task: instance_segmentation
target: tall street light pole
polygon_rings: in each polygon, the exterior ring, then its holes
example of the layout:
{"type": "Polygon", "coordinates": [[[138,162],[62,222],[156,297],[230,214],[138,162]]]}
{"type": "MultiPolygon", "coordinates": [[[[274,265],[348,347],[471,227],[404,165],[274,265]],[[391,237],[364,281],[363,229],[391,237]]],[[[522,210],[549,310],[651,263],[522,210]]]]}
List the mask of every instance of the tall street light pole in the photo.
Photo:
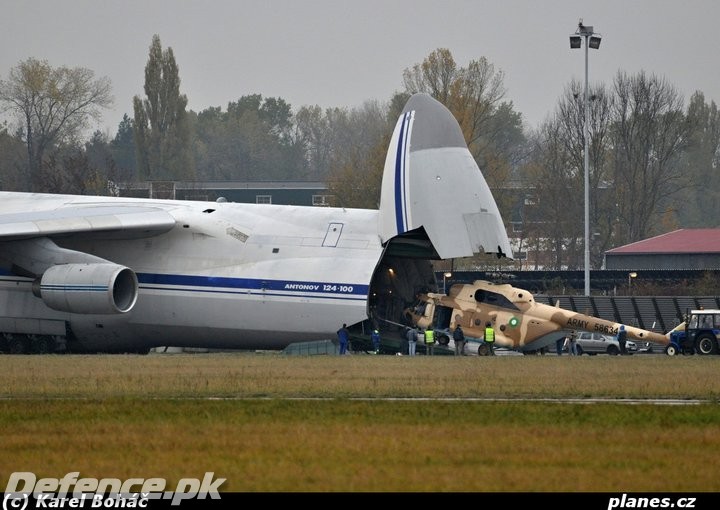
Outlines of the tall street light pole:
{"type": "Polygon", "coordinates": [[[628,273],[628,295],[632,295],[632,279],[636,278],[638,273],[633,271],[628,273]]]}
{"type": "Polygon", "coordinates": [[[446,294],[447,294],[447,285],[446,287],[447,279],[453,276],[451,272],[445,272],[443,275],[443,293],[446,294]]]}
{"type": "Polygon", "coordinates": [[[584,26],[581,18],[578,24],[578,28],[575,34],[570,34],[570,45],[571,49],[576,49],[581,47],[583,37],[585,40],[585,72],[584,95],[585,118],[584,123],[584,222],[585,225],[584,230],[584,279],[585,285],[584,292],[585,296],[590,296],[590,238],[589,215],[589,122],[590,113],[588,85],[588,52],[589,48],[598,49],[601,41],[601,36],[593,31],[593,26],[584,26]]]}

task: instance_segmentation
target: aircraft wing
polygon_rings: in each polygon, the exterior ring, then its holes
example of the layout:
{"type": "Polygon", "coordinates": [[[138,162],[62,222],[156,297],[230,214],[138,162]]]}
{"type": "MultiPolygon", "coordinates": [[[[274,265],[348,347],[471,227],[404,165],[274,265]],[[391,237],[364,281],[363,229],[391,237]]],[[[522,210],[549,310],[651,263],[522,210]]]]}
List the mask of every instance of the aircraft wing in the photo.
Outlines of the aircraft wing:
{"type": "Polygon", "coordinates": [[[397,236],[401,239],[423,229],[438,256],[443,259],[470,256],[479,253],[494,253],[512,258],[512,251],[500,213],[491,191],[467,146],[458,123],[447,108],[427,94],[415,94],[409,100],[396,125],[387,155],[382,185],[379,225],[381,239],[386,242],[397,236]]]}
{"type": "Polygon", "coordinates": [[[141,205],[131,202],[106,203],[95,197],[77,197],[73,200],[64,201],[57,196],[26,193],[0,193],[0,267],[19,275],[32,277],[40,275],[56,264],[105,264],[108,260],[86,253],[65,249],[55,244],[52,239],[71,235],[77,238],[128,239],[158,235],[171,229],[177,221],[168,211],[161,208],[141,205]]]}
{"type": "MultiPolygon", "coordinates": [[[[33,203],[37,204],[41,198],[36,195],[28,194],[25,206],[22,200],[14,199],[11,204],[0,205],[0,241],[4,241],[30,238],[82,233],[121,233],[129,237],[156,235],[170,230],[175,224],[175,218],[164,209],[137,205],[130,203],[126,205],[104,205],[100,203],[76,205],[70,204],[54,208],[33,210],[33,203]]],[[[0,192],[0,202],[5,198],[0,192]]]]}

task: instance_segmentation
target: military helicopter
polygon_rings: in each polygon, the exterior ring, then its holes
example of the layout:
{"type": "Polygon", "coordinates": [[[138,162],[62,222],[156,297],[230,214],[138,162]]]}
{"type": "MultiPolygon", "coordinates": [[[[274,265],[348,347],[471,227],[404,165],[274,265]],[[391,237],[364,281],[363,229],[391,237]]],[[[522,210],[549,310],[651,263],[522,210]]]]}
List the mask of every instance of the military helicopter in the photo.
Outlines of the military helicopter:
{"type": "MultiPolygon", "coordinates": [[[[431,328],[436,332],[436,337],[440,344],[447,345],[453,331],[458,324],[463,328],[465,336],[477,340],[482,340],[488,323],[494,330],[496,346],[526,352],[537,352],[574,330],[597,332],[608,335],[617,335],[621,324],[534,301],[534,296],[526,290],[514,287],[508,284],[495,284],[481,279],[469,284],[453,284],[446,294],[432,292],[420,294],[414,306],[405,310],[405,320],[417,327],[424,329],[431,328]]],[[[657,343],[666,346],[669,342],[669,336],[626,325],[627,338],[647,342],[657,343]]],[[[489,346],[481,341],[477,349],[478,356],[490,354],[489,346]]]]}

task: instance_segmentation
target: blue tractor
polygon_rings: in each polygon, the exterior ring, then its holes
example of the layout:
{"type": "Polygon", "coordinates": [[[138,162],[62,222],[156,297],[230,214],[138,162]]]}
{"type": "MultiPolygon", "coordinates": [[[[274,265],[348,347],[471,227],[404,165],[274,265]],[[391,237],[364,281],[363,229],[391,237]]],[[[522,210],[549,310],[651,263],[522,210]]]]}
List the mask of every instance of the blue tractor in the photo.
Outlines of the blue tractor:
{"type": "Polygon", "coordinates": [[[716,354],[720,351],[719,347],[720,333],[720,310],[714,309],[688,310],[685,321],[669,332],[670,341],[665,350],[666,354],[671,355],[684,354],[688,355],[697,353],[703,355],[716,354]]]}

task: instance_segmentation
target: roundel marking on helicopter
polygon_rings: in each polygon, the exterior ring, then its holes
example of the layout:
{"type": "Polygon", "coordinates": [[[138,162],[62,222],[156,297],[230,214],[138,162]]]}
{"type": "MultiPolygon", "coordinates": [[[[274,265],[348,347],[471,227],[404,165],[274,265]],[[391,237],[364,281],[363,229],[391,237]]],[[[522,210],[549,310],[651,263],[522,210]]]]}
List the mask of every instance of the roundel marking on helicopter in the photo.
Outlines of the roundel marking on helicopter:
{"type": "Polygon", "coordinates": [[[512,316],[508,322],[508,323],[511,327],[515,327],[518,326],[519,322],[519,318],[512,316]]]}

